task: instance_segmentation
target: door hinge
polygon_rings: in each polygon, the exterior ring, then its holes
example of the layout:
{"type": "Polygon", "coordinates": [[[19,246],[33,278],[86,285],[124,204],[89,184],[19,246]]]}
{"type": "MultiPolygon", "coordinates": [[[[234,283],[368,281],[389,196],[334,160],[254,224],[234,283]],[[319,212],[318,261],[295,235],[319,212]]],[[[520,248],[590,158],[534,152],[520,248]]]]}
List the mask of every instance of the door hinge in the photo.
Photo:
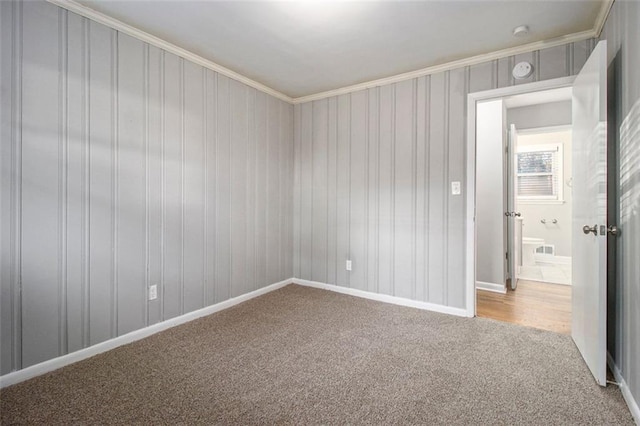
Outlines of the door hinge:
{"type": "Polygon", "coordinates": [[[508,254],[510,253],[506,252],[505,255],[505,259],[508,260],[509,258],[508,254]]]}

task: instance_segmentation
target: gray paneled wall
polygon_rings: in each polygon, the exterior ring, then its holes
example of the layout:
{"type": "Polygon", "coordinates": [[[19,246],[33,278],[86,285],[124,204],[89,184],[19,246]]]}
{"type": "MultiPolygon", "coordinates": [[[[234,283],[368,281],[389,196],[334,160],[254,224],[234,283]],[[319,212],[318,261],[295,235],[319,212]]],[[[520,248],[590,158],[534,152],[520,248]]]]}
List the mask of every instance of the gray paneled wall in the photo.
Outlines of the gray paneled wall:
{"type": "Polygon", "coordinates": [[[1,226],[2,237],[0,374],[20,369],[265,286],[292,277],[293,107],[261,92],[106,27],[44,2],[2,2],[0,6],[2,59],[1,70],[2,161],[1,226]],[[158,284],[159,299],[147,302],[147,285],[158,284]]]}
{"type": "Polygon", "coordinates": [[[616,1],[613,5],[601,38],[607,40],[610,64],[609,71],[610,84],[609,89],[610,102],[609,115],[609,168],[614,172],[607,176],[613,183],[607,190],[614,193],[618,201],[609,212],[610,222],[619,226],[621,234],[607,252],[611,263],[617,261],[617,276],[609,276],[609,282],[616,282],[608,288],[608,349],[621,373],[636,403],[640,404],[640,264],[640,192],[640,80],[637,75],[640,64],[640,1],[616,1]]]}
{"type": "Polygon", "coordinates": [[[450,195],[450,181],[465,182],[466,130],[466,96],[471,92],[573,75],[581,68],[594,45],[593,39],[506,58],[295,106],[294,273],[296,277],[459,308],[465,308],[464,255],[464,196],[450,195]],[[510,73],[515,63],[524,60],[534,63],[535,72],[529,79],[515,81],[510,73]],[[353,260],[353,270],[347,273],[345,266],[346,259],[353,260]]]}

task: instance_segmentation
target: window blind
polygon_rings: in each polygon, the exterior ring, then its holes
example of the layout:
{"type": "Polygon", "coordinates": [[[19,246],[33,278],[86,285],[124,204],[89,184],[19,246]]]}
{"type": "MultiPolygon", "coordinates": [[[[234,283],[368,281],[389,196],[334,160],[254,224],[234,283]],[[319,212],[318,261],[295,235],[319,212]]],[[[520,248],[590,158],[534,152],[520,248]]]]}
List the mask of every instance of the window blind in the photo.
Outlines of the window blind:
{"type": "Polygon", "coordinates": [[[518,197],[527,198],[558,199],[559,175],[559,159],[558,150],[541,150],[533,151],[521,152],[517,154],[517,189],[518,197]]]}

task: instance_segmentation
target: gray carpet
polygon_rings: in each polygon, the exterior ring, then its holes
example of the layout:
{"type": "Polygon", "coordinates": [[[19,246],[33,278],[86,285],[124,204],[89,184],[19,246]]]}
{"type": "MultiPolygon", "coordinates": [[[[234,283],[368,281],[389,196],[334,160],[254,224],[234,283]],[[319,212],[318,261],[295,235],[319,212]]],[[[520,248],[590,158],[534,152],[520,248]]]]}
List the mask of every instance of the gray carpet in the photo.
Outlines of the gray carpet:
{"type": "Polygon", "coordinates": [[[479,318],[466,319],[365,300],[322,290],[291,285],[235,307],[155,335],[48,374],[0,391],[1,424],[348,424],[634,424],[619,390],[614,385],[604,389],[597,386],[568,336],[479,318]]]}

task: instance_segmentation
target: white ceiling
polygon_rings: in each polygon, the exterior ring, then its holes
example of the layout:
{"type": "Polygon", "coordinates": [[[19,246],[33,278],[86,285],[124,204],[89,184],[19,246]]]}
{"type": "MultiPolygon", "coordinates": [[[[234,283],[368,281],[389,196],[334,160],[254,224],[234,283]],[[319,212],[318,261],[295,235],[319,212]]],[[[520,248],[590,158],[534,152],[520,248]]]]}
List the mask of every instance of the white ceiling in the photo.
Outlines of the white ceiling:
{"type": "Polygon", "coordinates": [[[274,1],[133,1],[79,0],[86,6],[192,52],[294,98],[441,64],[454,60],[592,29],[601,6],[601,1],[579,0],[476,0],[401,2],[274,1]],[[531,30],[528,36],[517,38],[511,34],[514,27],[527,23],[531,30]]]}

